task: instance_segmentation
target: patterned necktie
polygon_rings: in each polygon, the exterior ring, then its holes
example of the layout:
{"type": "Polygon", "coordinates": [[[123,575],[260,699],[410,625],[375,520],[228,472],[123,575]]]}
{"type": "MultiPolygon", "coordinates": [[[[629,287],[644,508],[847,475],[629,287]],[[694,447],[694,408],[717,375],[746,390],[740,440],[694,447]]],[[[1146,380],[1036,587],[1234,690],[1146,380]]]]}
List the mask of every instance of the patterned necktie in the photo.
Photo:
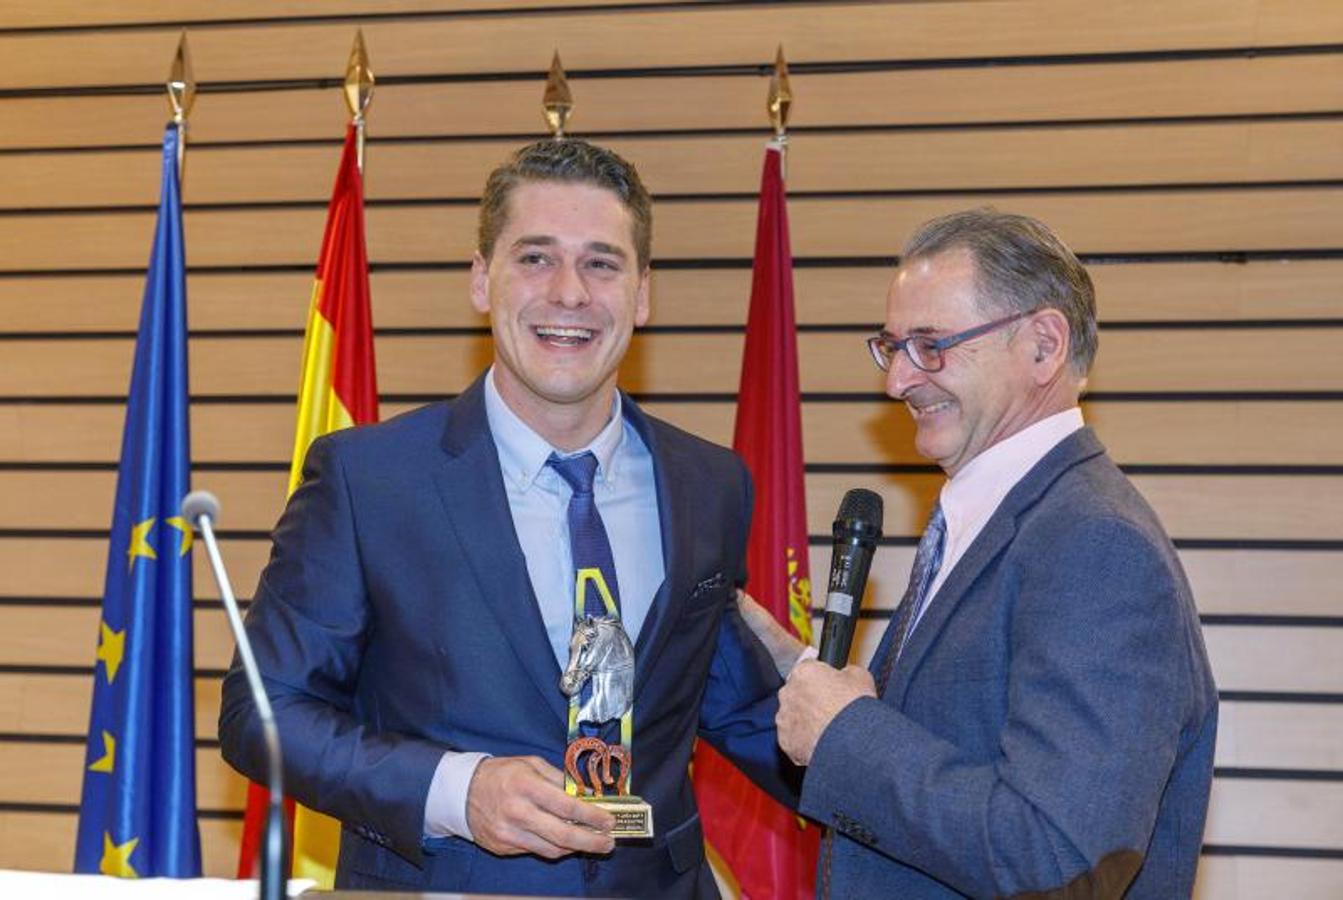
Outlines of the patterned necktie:
{"type": "MultiPolygon", "coordinates": [[[[605,527],[596,506],[593,487],[598,462],[594,454],[590,451],[574,457],[562,458],[552,453],[546,463],[562,477],[572,490],[567,512],[574,572],[585,569],[596,569],[600,571],[615,604],[619,609],[619,592],[612,550],[605,527]]],[[[605,617],[608,613],[599,592],[589,582],[585,591],[584,615],[605,617]]]]}
{"type": "Polygon", "coordinates": [[[934,508],[924,533],[918,545],[908,585],[891,628],[893,629],[877,682],[878,696],[883,694],[894,667],[912,632],[929,600],[929,590],[941,565],[946,533],[945,519],[939,503],[934,508]]]}
{"type": "MultiPolygon", "coordinates": [[[[593,452],[589,451],[574,457],[562,458],[552,453],[546,464],[554,469],[573,490],[567,512],[576,591],[578,587],[577,573],[585,569],[595,569],[600,572],[619,616],[619,592],[612,550],[604,524],[596,507],[593,487],[598,462],[593,452]]],[[[589,578],[583,582],[584,598],[584,615],[598,617],[611,615],[603,600],[600,592],[589,578]]],[[[581,734],[600,737],[609,744],[620,743],[620,720],[599,725],[591,723],[579,723],[581,734]]],[[[586,702],[592,695],[592,684],[590,680],[583,687],[579,696],[580,703],[586,702]]]]}

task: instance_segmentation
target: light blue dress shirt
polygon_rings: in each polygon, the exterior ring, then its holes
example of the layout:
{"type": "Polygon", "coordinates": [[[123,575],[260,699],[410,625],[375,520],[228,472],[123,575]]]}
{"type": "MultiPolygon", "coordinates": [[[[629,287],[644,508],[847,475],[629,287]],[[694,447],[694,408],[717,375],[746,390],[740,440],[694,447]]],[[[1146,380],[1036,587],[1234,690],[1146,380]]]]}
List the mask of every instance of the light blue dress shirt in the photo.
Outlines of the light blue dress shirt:
{"type": "Polygon", "coordinates": [[[599,461],[594,484],[594,497],[612,547],[619,587],[622,620],[632,641],[636,641],[665,573],[652,457],[636,429],[623,418],[621,396],[616,394],[610,421],[589,445],[572,453],[561,453],[530,428],[506,404],[495,387],[492,369],[485,385],[485,411],[497,449],[513,523],[556,660],[562,668],[567,662],[574,615],[575,572],[572,561],[567,511],[572,491],[558,473],[545,464],[552,453],[566,458],[591,451],[599,461]]]}
{"type": "MultiPolygon", "coordinates": [[[[575,574],[572,562],[567,512],[572,491],[559,474],[545,464],[551,454],[572,456],[591,451],[599,461],[594,486],[595,501],[611,543],[619,588],[622,621],[632,641],[637,641],[654,599],[666,576],[652,455],[638,433],[623,417],[621,396],[616,394],[609,422],[589,445],[567,455],[556,449],[521,420],[507,405],[496,388],[492,368],[484,382],[486,417],[498,452],[508,504],[531,582],[558,666],[566,666],[575,610],[575,574]]],[[[425,834],[430,837],[448,835],[472,838],[466,819],[466,797],[475,768],[486,755],[478,752],[446,752],[437,768],[426,803],[425,834]]]]}

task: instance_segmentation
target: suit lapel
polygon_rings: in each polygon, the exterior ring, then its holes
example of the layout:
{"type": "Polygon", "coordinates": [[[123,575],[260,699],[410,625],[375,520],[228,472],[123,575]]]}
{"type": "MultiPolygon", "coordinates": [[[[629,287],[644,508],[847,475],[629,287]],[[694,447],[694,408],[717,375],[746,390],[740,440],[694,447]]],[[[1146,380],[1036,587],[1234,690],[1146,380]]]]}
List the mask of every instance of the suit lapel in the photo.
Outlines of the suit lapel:
{"type": "Polygon", "coordinates": [[[628,396],[622,396],[622,405],[626,417],[639,433],[652,457],[655,477],[665,575],[646,618],[636,643],[636,697],[641,693],[651,675],[657,658],[666,645],[682,604],[689,593],[689,579],[694,577],[689,556],[692,538],[688,490],[672,490],[671,485],[692,483],[693,477],[674,447],[662,440],[659,431],[628,396]]]}
{"type": "MultiPolygon", "coordinates": [[[[980,575],[1011,541],[1015,534],[1018,516],[1032,506],[1064,472],[1083,461],[1105,451],[1090,427],[1084,427],[1066,437],[1046,454],[1009,492],[931,600],[896,664],[887,691],[887,698],[897,706],[902,706],[911,675],[937,640],[948,620],[980,575]]],[[[890,634],[883,638],[883,646],[889,643],[890,634]]]]}
{"type": "Polygon", "coordinates": [[[530,580],[509,508],[498,459],[485,412],[482,377],[450,405],[444,435],[442,464],[434,469],[433,478],[448,517],[489,611],[495,616],[515,655],[517,667],[524,671],[559,720],[566,716],[566,706],[558,686],[560,674],[530,580]]]}

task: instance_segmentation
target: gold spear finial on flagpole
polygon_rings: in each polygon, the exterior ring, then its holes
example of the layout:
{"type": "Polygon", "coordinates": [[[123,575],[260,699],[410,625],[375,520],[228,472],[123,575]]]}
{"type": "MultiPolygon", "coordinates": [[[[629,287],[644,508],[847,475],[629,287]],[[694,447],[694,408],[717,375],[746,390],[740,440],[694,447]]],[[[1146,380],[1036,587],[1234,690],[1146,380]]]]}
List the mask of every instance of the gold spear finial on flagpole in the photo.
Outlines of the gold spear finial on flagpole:
{"type": "Polygon", "coordinates": [[[786,177],[786,166],[787,126],[793,99],[787,64],[781,44],[778,44],[767,100],[767,109],[775,134],[772,143],[778,147],[780,152],[781,174],[786,177]]]}
{"type": "Polygon", "coordinates": [[[773,72],[770,82],[767,105],[768,113],[778,141],[782,143],[786,140],[787,125],[793,98],[787,64],[781,43],[777,49],[773,72]]]}
{"type": "Polygon", "coordinates": [[[542,103],[545,118],[552,135],[556,139],[563,139],[565,135],[565,125],[573,109],[574,103],[565,72],[557,50],[555,50],[548,75],[542,103]]]}
{"type": "Polygon", "coordinates": [[[364,170],[365,142],[365,114],[373,95],[376,79],[371,69],[362,30],[358,29],[356,33],[347,65],[344,83],[344,98],[357,134],[357,162],[360,172],[364,170]]]}
{"type": "Polygon", "coordinates": [[[181,34],[166,84],[166,88],[173,121],[178,129],[177,156],[179,183],[183,180],[184,156],[188,116],[194,103],[196,87],[185,28],[181,34]]]}

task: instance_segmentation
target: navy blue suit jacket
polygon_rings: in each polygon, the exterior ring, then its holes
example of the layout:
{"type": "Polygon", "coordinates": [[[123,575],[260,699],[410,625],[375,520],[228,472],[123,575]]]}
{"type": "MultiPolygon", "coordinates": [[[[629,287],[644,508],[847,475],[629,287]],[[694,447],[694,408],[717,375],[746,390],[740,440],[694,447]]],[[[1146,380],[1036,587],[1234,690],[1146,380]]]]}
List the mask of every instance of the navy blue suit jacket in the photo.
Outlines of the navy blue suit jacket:
{"type": "MultiPolygon", "coordinates": [[[[846,707],[823,733],[806,774],[801,811],[835,828],[830,895],[839,898],[995,897],[1072,888],[1069,897],[1177,898],[1190,896],[1200,848],[1212,773],[1217,698],[1191,593],[1175,552],[1154,513],[1108,457],[1089,428],[1065,438],[1012,489],[933,599],[901,656],[881,699],[862,699],[846,707]]],[[[880,661],[892,636],[888,633],[873,660],[880,661]]]]}
{"type": "MultiPolygon", "coordinates": [[[[415,411],[380,425],[338,432],[312,444],[304,476],[274,532],[274,546],[246,622],[281,730],[287,790],[299,801],[344,822],[337,886],[568,895],[715,896],[687,770],[697,733],[726,754],[766,789],[795,806],[797,779],[775,746],[773,723],[779,678],[766,652],[741,621],[733,591],[742,580],[751,502],[750,478],[737,456],[645,415],[626,396],[623,409],[650,449],[654,462],[667,576],[637,640],[632,789],[652,804],[657,835],[651,842],[621,842],[608,858],[499,858],[457,837],[422,841],[425,800],[441,754],[447,749],[539,756],[562,769],[568,707],[558,687],[559,674],[509,512],[496,449],[487,425],[480,380],[459,398],[415,411]]],[[[244,774],[264,783],[261,732],[237,661],[224,682],[220,735],[224,757],[244,774]]]]}

